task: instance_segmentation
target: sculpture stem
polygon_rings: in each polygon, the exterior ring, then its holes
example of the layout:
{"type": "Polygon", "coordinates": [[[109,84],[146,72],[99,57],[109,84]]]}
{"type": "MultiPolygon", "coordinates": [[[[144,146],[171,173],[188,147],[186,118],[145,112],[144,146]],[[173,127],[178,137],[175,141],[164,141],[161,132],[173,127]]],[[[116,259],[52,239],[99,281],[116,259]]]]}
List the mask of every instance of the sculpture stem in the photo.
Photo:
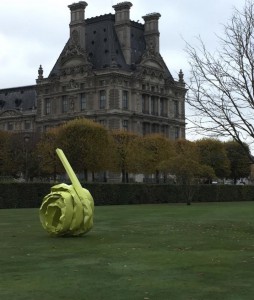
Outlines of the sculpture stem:
{"type": "Polygon", "coordinates": [[[61,149],[57,148],[56,151],[56,152],[64,167],[69,177],[73,187],[75,190],[78,196],[82,195],[81,194],[82,189],[83,189],[77,177],[67,159],[64,153],[61,149]]]}

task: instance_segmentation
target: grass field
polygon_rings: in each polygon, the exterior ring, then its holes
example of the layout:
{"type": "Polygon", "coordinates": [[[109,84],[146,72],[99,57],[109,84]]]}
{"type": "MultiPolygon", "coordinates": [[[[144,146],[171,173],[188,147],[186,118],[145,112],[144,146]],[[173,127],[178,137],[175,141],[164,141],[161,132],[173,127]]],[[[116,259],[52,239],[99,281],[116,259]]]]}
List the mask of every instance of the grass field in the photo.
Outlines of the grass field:
{"type": "Polygon", "coordinates": [[[95,207],[95,225],[91,232],[81,238],[51,238],[40,226],[37,209],[20,209],[0,210],[0,300],[45,300],[75,299],[95,300],[99,299],[112,300],[171,300],[207,300],[212,299],[235,300],[254,299],[254,202],[243,203],[214,203],[186,205],[151,205],[107,206],[95,207]]]}

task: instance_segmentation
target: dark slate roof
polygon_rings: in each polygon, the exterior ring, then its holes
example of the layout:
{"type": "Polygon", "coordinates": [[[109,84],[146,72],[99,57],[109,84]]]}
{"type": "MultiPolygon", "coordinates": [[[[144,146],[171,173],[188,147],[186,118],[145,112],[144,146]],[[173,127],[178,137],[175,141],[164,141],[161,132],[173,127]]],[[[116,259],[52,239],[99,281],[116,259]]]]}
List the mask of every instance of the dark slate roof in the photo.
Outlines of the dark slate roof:
{"type": "Polygon", "coordinates": [[[11,88],[4,89],[0,89],[0,111],[3,111],[13,109],[17,110],[28,111],[36,108],[36,94],[35,85],[30,85],[32,86],[26,86],[11,88]]]}
{"type": "MultiPolygon", "coordinates": [[[[121,48],[115,29],[115,15],[111,14],[106,14],[101,16],[92,18],[86,19],[86,50],[90,61],[92,62],[95,69],[99,69],[107,67],[112,65],[112,58],[117,66],[126,70],[130,70],[131,66],[126,64],[121,48]]],[[[131,21],[131,65],[139,63],[143,54],[145,50],[144,25],[137,22],[131,21]]]]}
{"type": "MultiPolygon", "coordinates": [[[[117,36],[114,26],[115,19],[115,15],[111,14],[106,14],[101,16],[90,18],[85,20],[86,24],[86,50],[88,61],[92,63],[94,69],[101,69],[114,65],[126,70],[130,70],[130,66],[126,64],[117,36]]],[[[61,57],[70,42],[69,39],[64,48],[51,72],[49,76],[58,75],[60,70],[60,63],[61,57]]],[[[141,49],[139,49],[138,53],[143,53],[145,46],[144,37],[141,42],[137,46],[141,45],[141,49]]],[[[143,25],[138,24],[140,28],[139,31],[141,31],[140,36],[142,36],[143,30],[143,25]]],[[[136,53],[134,57],[134,63],[137,59],[137,55],[136,53]]],[[[137,53],[136,46],[133,52],[137,53]]],[[[137,32],[136,28],[132,31],[137,32]]]]}
{"type": "Polygon", "coordinates": [[[100,69],[111,66],[112,63],[121,68],[125,69],[129,69],[125,62],[117,36],[114,26],[115,16],[111,14],[107,14],[99,17],[91,18],[86,20],[86,49],[88,56],[89,60],[93,65],[94,69],[100,69]]]}
{"type": "Polygon", "coordinates": [[[138,23],[133,21],[131,21],[131,58],[132,64],[136,64],[140,63],[142,55],[143,55],[146,47],[144,35],[144,25],[138,23]]]}
{"type": "MultiPolygon", "coordinates": [[[[146,47],[144,35],[144,25],[133,21],[130,22],[131,28],[131,64],[127,65],[124,58],[117,35],[115,29],[115,14],[106,14],[101,16],[90,18],[85,20],[86,24],[86,50],[88,61],[92,63],[94,69],[98,70],[112,66],[116,66],[124,70],[132,70],[135,65],[140,63],[141,59],[146,47]]],[[[68,40],[49,76],[59,75],[60,67],[60,62],[62,55],[70,42],[70,40],[68,40]]],[[[171,79],[172,77],[165,64],[165,71],[171,79]]]]}

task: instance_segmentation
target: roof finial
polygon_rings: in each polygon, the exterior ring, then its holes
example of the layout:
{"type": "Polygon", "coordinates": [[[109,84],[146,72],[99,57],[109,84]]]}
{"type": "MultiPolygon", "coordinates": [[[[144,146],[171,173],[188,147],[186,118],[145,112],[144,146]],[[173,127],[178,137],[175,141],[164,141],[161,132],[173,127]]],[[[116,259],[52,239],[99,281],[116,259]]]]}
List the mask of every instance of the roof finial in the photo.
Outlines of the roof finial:
{"type": "Polygon", "coordinates": [[[43,69],[41,65],[40,66],[38,70],[38,78],[39,80],[43,79],[43,69]]]}
{"type": "Polygon", "coordinates": [[[180,69],[180,71],[178,75],[179,77],[179,81],[180,83],[184,83],[184,72],[183,74],[182,69],[180,69]]]}

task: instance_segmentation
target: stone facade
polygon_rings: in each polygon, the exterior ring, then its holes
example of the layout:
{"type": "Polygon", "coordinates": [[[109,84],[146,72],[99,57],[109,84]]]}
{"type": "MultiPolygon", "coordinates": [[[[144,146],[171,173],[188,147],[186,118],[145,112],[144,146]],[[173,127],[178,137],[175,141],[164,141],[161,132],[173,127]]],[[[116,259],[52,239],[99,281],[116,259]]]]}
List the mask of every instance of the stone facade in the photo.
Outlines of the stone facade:
{"type": "Polygon", "coordinates": [[[17,132],[34,132],[36,129],[36,121],[37,110],[36,95],[35,86],[26,86],[24,87],[20,87],[5,89],[0,90],[0,130],[12,131],[17,132]]]}
{"type": "Polygon", "coordinates": [[[122,2],[113,6],[116,14],[108,14],[88,19],[85,18],[86,2],[82,1],[69,5],[71,15],[70,26],[70,36],[58,59],[48,77],[44,78],[41,65],[38,71],[38,78],[34,86],[0,90],[0,129],[20,131],[36,131],[41,132],[72,119],[84,117],[91,119],[104,125],[110,129],[122,129],[135,132],[143,135],[151,133],[161,133],[172,139],[185,138],[185,98],[186,90],[182,71],[180,71],[178,80],[174,80],[167,67],[160,53],[158,21],[160,17],[160,13],[154,13],[144,16],[144,25],[130,20],[130,10],[133,4],[129,2],[122,2]]]}

